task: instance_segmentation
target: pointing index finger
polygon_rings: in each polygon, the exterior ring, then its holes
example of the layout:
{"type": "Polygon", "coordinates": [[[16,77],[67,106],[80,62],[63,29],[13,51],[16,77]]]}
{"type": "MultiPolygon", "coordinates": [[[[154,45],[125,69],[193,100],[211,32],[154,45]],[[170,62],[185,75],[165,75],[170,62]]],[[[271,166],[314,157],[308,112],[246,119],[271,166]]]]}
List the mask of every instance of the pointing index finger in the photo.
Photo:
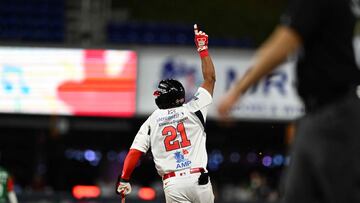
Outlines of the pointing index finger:
{"type": "Polygon", "coordinates": [[[198,28],[197,24],[194,24],[194,32],[196,36],[199,32],[198,33],[198,28]]]}

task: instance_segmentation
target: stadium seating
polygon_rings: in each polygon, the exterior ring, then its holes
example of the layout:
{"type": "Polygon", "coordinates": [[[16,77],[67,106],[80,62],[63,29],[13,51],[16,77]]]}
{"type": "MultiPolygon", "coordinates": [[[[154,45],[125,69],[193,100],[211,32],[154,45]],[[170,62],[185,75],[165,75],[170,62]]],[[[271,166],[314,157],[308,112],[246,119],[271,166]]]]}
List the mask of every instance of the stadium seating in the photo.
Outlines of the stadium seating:
{"type": "Polygon", "coordinates": [[[28,41],[33,42],[33,41],[48,42],[63,42],[65,33],[64,28],[65,21],[64,14],[64,0],[2,0],[0,3],[0,40],[28,41]]]}
{"type": "MultiPolygon", "coordinates": [[[[124,44],[140,44],[163,45],[193,45],[193,34],[192,25],[176,24],[154,23],[147,23],[131,22],[119,23],[109,22],[107,29],[107,43],[124,44]]],[[[212,46],[233,47],[251,48],[255,46],[252,39],[248,38],[236,39],[226,38],[211,38],[211,42],[212,46]]]]}

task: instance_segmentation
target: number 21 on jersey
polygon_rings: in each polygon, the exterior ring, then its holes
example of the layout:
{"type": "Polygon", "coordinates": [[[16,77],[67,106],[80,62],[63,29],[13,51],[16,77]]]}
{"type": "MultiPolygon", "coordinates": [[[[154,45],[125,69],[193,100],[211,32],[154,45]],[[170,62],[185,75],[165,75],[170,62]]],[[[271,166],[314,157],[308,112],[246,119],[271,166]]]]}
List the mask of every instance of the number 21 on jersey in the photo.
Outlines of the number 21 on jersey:
{"type": "Polygon", "coordinates": [[[176,127],[170,125],[165,127],[164,128],[162,131],[162,135],[165,136],[164,143],[166,150],[166,151],[170,151],[178,149],[187,147],[191,145],[191,143],[187,136],[183,122],[179,122],[176,127]],[[180,134],[180,138],[177,137],[178,133],[180,134]]]}

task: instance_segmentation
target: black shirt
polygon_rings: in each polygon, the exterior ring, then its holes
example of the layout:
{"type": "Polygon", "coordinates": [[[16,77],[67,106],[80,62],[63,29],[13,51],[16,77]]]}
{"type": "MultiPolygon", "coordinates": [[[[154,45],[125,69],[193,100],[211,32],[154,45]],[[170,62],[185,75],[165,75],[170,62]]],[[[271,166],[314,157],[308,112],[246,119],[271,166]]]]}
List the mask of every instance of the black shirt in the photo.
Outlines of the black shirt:
{"type": "Polygon", "coordinates": [[[286,13],[282,17],[282,24],[288,26],[297,32],[301,37],[303,41],[303,48],[300,52],[297,64],[297,77],[298,93],[303,99],[307,108],[314,105],[319,106],[335,100],[348,92],[350,88],[360,84],[360,72],[356,64],[353,46],[354,31],[356,20],[355,16],[352,11],[352,7],[354,0],[289,0],[289,4],[286,13]]]}

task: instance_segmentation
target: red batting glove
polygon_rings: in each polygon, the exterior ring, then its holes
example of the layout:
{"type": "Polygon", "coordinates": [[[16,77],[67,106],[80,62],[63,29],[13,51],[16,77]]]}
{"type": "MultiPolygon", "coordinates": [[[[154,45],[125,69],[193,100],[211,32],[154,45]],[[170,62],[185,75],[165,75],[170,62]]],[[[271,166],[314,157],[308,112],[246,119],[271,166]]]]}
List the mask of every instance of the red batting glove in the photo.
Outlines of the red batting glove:
{"type": "Polygon", "coordinates": [[[209,55],[208,50],[208,36],[205,32],[199,31],[198,30],[197,24],[194,24],[194,28],[195,38],[194,37],[195,44],[197,48],[197,52],[198,51],[201,58],[205,57],[209,55]]]}

